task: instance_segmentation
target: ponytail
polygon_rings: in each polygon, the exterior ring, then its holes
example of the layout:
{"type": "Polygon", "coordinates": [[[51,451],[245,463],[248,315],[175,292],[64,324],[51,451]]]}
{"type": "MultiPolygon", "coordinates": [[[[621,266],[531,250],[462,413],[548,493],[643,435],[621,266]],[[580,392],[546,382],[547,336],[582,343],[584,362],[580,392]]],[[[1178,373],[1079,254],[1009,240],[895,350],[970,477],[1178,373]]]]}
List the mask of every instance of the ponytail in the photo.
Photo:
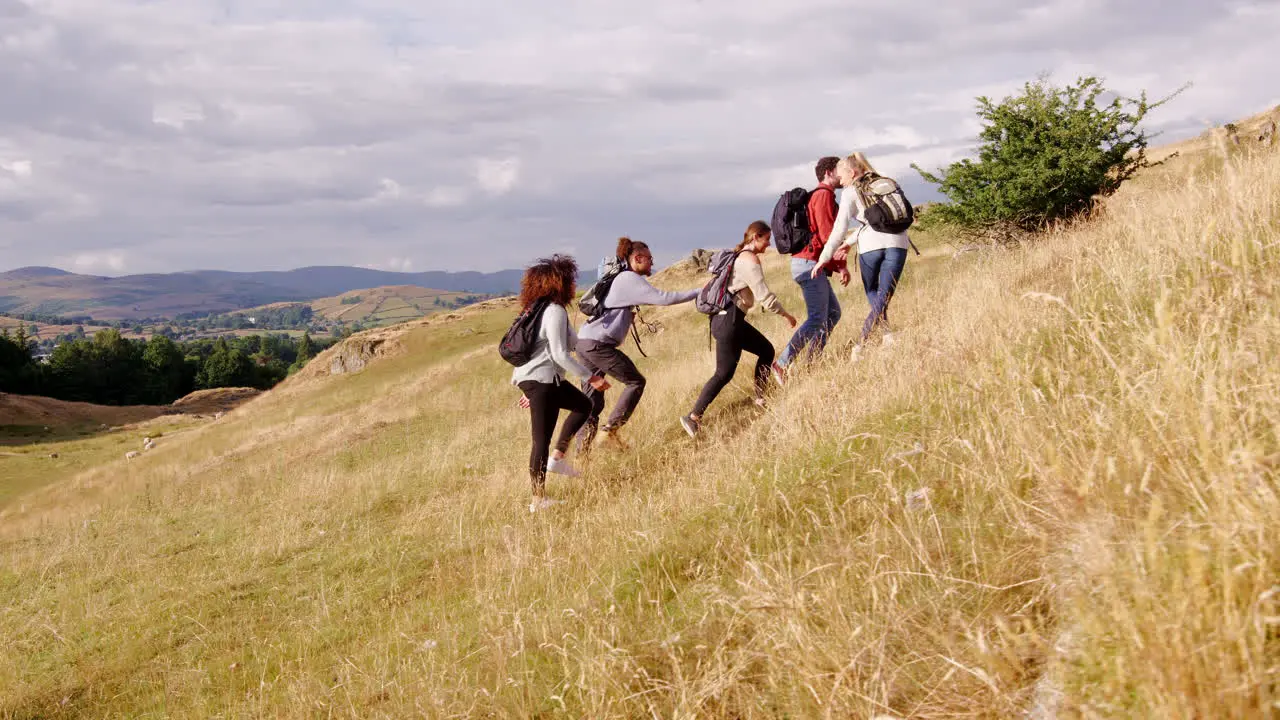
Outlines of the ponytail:
{"type": "Polygon", "coordinates": [[[769,225],[763,221],[758,220],[751,223],[745,231],[743,240],[735,247],[735,254],[740,252],[744,249],[746,245],[761,237],[771,234],[771,230],[769,225]]]}
{"type": "Polygon", "coordinates": [[[616,258],[624,263],[629,264],[629,259],[632,254],[639,251],[650,251],[646,243],[633,241],[628,237],[619,237],[616,249],[616,258]]]}

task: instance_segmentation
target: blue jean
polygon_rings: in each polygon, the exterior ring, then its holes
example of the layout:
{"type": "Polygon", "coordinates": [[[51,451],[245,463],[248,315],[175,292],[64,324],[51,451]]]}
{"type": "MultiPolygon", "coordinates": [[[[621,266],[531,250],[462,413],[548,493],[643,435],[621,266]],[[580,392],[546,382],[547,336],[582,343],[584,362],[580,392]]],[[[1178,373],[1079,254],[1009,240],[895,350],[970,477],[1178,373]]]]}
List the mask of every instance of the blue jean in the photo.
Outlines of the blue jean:
{"type": "Polygon", "coordinates": [[[822,353],[831,332],[841,318],[841,309],[828,276],[821,272],[815,279],[809,276],[816,263],[808,260],[792,258],[791,269],[794,280],[800,285],[807,310],[807,316],[804,322],[800,325],[779,357],[778,364],[785,368],[808,344],[809,348],[808,356],[812,359],[822,353]]]}
{"type": "Polygon", "coordinates": [[[862,340],[866,340],[878,324],[888,324],[887,308],[903,271],[907,257],[907,250],[900,248],[886,248],[865,252],[858,256],[861,276],[864,288],[870,307],[870,311],[864,323],[862,331],[862,340]]]}

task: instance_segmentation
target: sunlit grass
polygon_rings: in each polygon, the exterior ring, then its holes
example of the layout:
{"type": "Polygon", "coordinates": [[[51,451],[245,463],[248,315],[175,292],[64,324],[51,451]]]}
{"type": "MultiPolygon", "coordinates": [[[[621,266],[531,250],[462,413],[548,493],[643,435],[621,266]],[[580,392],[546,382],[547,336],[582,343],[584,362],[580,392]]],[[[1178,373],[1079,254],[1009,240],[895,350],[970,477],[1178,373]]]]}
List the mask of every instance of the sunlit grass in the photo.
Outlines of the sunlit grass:
{"type": "MultiPolygon", "coordinates": [[[[0,518],[0,714],[25,718],[64,712],[98,716],[611,717],[1014,717],[1036,707],[1084,717],[1260,717],[1275,711],[1277,494],[1280,328],[1280,163],[1275,156],[1161,170],[1114,198],[1104,218],[1015,251],[957,256],[936,239],[911,260],[892,310],[898,341],[849,363],[847,348],[866,310],[860,287],[838,291],[846,313],[824,362],[800,374],[761,411],[749,404],[746,367],[706,415],[703,435],[691,442],[676,423],[714,367],[704,319],[687,306],[646,312],[664,326],[637,362],[651,380],[629,433],[632,453],[591,457],[582,480],[551,479],[549,491],[567,504],[532,517],[526,509],[528,426],[495,345],[512,311],[475,311],[426,326],[403,339],[404,351],[351,376],[298,379],[130,464],[116,458],[22,498],[0,518]],[[1214,182],[1187,183],[1191,173],[1215,173],[1214,182]]],[[[767,261],[770,282],[793,311],[803,307],[781,257],[767,261]]],[[[779,348],[790,333],[776,317],[752,316],[779,348]]]]}

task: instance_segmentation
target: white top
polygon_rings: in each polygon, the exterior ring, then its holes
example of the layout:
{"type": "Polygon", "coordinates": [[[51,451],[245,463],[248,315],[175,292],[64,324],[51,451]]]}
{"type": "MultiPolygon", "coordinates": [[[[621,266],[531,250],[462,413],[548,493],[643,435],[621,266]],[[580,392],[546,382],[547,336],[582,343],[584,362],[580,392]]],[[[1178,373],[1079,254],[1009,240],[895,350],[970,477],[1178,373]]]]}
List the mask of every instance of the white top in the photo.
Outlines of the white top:
{"type": "Polygon", "coordinates": [[[859,193],[852,187],[842,188],[838,212],[832,229],[819,260],[819,265],[826,265],[839,247],[857,244],[859,254],[886,248],[895,248],[908,249],[910,244],[907,233],[892,234],[879,232],[865,223],[865,206],[859,193]],[[848,234],[852,215],[862,224],[853,234],[848,234]]]}
{"type": "Polygon", "coordinates": [[[565,374],[570,373],[585,380],[590,377],[590,372],[572,356],[570,350],[576,345],[577,337],[568,320],[567,312],[563,306],[553,303],[548,305],[543,313],[534,352],[529,362],[513,369],[511,384],[516,384],[529,380],[544,383],[554,383],[564,378],[565,374]]]}
{"type": "Polygon", "coordinates": [[[733,296],[736,305],[745,313],[758,303],[766,311],[781,314],[786,310],[766,283],[761,264],[756,254],[748,250],[739,253],[734,263],[732,277],[727,289],[733,296]]]}

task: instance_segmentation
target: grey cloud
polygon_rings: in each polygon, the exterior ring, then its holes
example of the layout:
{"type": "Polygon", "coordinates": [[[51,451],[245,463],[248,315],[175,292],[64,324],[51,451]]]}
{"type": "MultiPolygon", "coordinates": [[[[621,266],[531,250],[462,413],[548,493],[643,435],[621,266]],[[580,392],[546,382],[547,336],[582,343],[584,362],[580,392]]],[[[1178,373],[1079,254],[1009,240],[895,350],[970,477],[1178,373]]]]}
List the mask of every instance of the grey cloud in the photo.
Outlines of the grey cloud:
{"type": "MultiPolygon", "coordinates": [[[[1257,4],[1260,15],[1242,19],[1228,6],[1179,0],[1153,11],[1145,3],[987,0],[948,5],[917,0],[852,9],[842,0],[814,0],[782,6],[763,0],[654,0],[648,7],[551,2],[525,8],[496,0],[413,4],[403,0],[335,0],[297,3],[182,0],[161,4],[49,0],[31,8],[0,0],[0,160],[32,160],[36,173],[19,187],[0,186],[0,237],[13,238],[5,252],[8,264],[44,263],[99,249],[118,251],[131,271],[199,267],[278,268],[317,263],[368,263],[409,257],[415,269],[508,268],[550,249],[572,249],[589,258],[624,231],[652,238],[661,258],[695,245],[732,242],[748,221],[767,216],[779,187],[812,183],[811,162],[820,155],[860,149],[895,162],[949,157],[971,140],[974,95],[1008,93],[1043,69],[1067,79],[1078,69],[1114,76],[1125,92],[1147,87],[1158,93],[1223,70],[1235,77],[1260,76],[1279,19],[1273,3],[1257,4]],[[507,194],[487,194],[476,179],[479,161],[518,158],[520,178],[507,194]]],[[[1176,130],[1209,111],[1226,120],[1258,109],[1262,91],[1242,83],[1199,89],[1165,108],[1155,121],[1176,130]]],[[[913,175],[903,177],[913,198],[931,191],[913,175]]]]}
{"type": "Polygon", "coordinates": [[[30,13],[30,9],[28,5],[20,0],[0,0],[0,18],[12,18],[21,17],[30,13]]]}

